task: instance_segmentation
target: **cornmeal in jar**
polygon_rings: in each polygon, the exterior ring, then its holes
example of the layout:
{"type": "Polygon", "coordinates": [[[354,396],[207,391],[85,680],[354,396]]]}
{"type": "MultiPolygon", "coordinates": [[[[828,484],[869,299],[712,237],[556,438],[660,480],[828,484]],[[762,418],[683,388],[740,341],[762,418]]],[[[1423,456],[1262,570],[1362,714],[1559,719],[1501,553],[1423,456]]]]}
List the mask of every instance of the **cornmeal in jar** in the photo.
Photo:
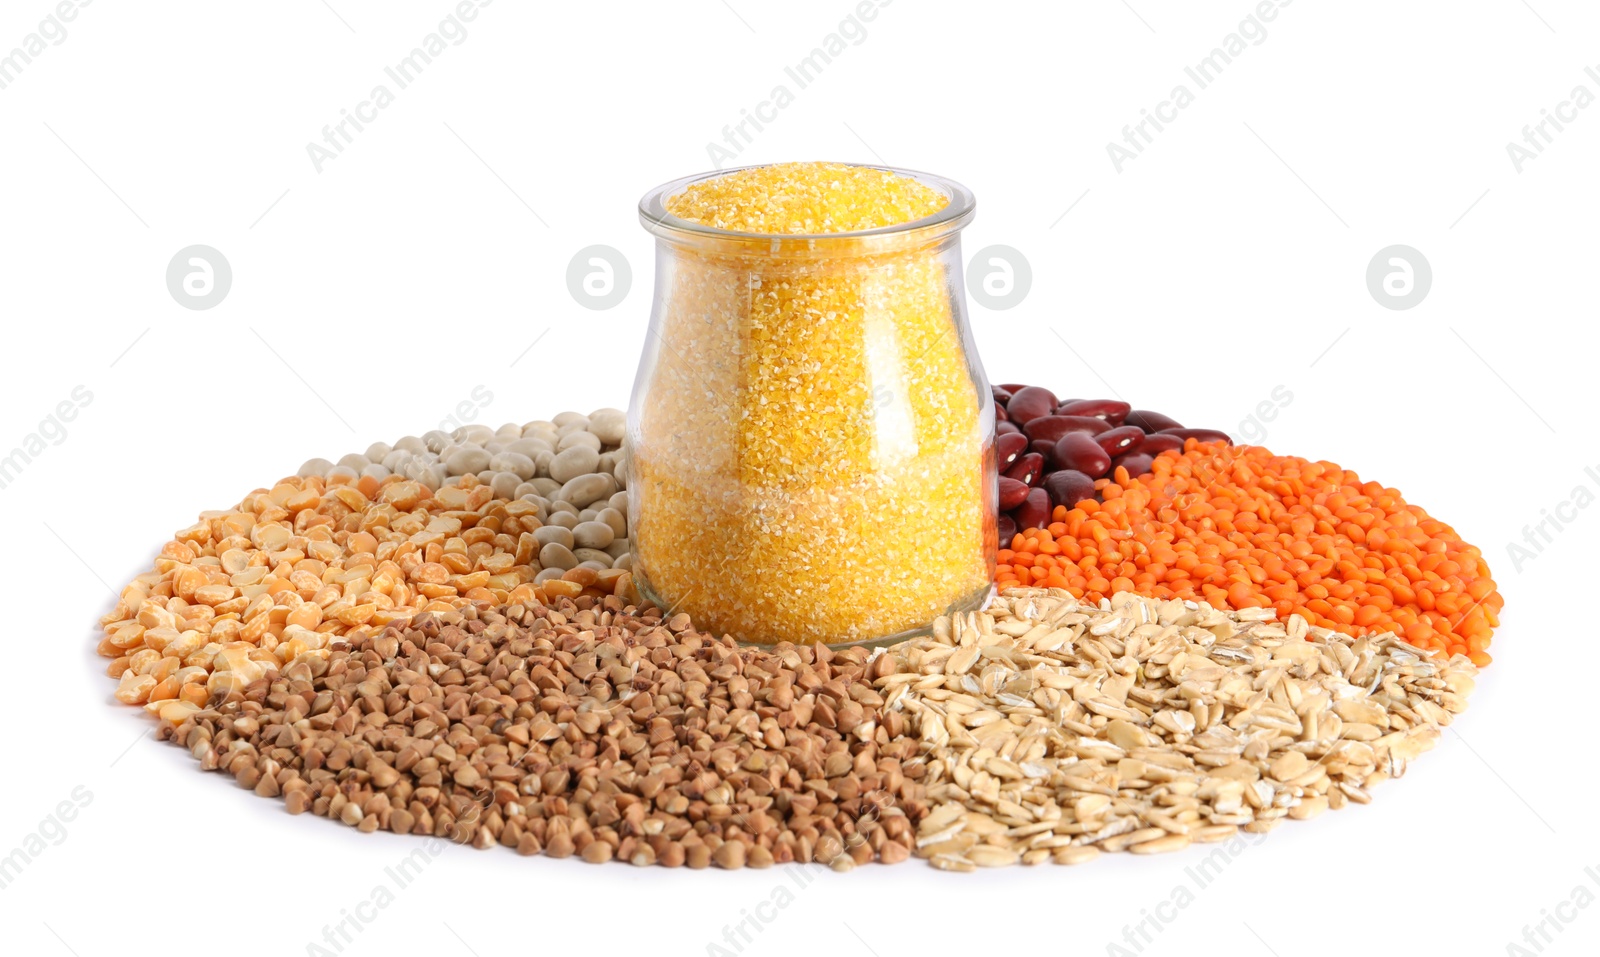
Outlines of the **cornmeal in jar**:
{"type": "Polygon", "coordinates": [[[892,227],[933,215],[949,201],[941,192],[908,176],[871,168],[815,163],[759,167],[695,183],[667,201],[668,212],[690,222],[732,232],[817,236],[816,245],[759,247],[729,254],[666,241],[653,339],[635,403],[630,459],[635,568],[649,594],[708,630],[756,643],[876,640],[909,631],[988,593],[993,563],[993,488],[984,462],[991,452],[993,424],[981,399],[982,377],[971,362],[950,279],[960,260],[954,242],[875,245],[835,234],[892,227]]]}

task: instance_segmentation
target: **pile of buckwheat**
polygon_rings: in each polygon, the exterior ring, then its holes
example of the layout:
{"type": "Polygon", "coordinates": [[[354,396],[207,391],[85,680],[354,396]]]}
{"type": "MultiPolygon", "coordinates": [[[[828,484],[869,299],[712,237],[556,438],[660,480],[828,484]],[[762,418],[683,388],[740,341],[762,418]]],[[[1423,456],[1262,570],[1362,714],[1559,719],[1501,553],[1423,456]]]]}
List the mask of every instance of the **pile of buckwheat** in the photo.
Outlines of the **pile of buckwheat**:
{"type": "Polygon", "coordinates": [[[873,860],[895,863],[910,856],[914,817],[923,815],[917,739],[902,735],[898,713],[881,723],[863,649],[796,648],[744,649],[693,631],[685,614],[665,621],[655,607],[638,608],[611,597],[563,599],[554,608],[533,604],[429,613],[293,664],[222,695],[169,730],[209,770],[223,770],[259,795],[284,798],[292,814],[310,810],[361,830],[444,836],[482,848],[502,843],[520,853],[669,866],[763,867],[790,861],[826,863],[838,870],[873,860]]]}

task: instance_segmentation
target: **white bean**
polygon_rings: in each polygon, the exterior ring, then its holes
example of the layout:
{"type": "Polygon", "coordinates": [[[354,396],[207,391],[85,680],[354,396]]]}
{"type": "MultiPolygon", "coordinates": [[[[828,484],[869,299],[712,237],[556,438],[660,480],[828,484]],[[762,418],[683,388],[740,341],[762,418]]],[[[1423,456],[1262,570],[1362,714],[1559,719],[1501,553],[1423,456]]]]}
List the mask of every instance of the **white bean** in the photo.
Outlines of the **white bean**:
{"type": "Polygon", "coordinates": [[[490,483],[491,488],[497,498],[508,499],[514,497],[515,490],[521,480],[519,476],[512,472],[498,472],[490,483]]]}
{"type": "Polygon", "coordinates": [[[557,446],[558,451],[566,451],[570,449],[580,447],[593,450],[598,457],[602,447],[602,443],[599,437],[587,431],[579,430],[565,435],[558,441],[557,446]]]}
{"type": "Polygon", "coordinates": [[[572,531],[564,527],[556,525],[546,525],[534,530],[535,539],[541,546],[552,543],[560,544],[570,549],[575,546],[575,538],[572,531]]]}
{"type": "Polygon", "coordinates": [[[474,473],[486,469],[489,465],[491,458],[490,454],[483,449],[470,446],[462,446],[450,454],[445,463],[451,475],[463,475],[469,473],[474,473]]]}
{"type": "Polygon", "coordinates": [[[616,536],[610,525],[603,522],[589,520],[582,521],[572,529],[572,534],[576,544],[582,548],[588,549],[603,550],[613,542],[616,536]]]}
{"type": "Polygon", "coordinates": [[[627,524],[626,519],[622,512],[615,508],[608,505],[597,513],[596,520],[606,523],[613,531],[615,538],[625,537],[627,533],[627,524]]]}
{"type": "Polygon", "coordinates": [[[578,560],[574,552],[559,543],[551,543],[543,546],[539,553],[539,563],[546,569],[556,568],[565,570],[569,570],[577,566],[578,560]]]}
{"type": "Polygon", "coordinates": [[[580,477],[594,473],[598,467],[599,457],[597,451],[584,447],[574,447],[566,449],[553,457],[548,468],[549,478],[564,484],[580,477]]]}

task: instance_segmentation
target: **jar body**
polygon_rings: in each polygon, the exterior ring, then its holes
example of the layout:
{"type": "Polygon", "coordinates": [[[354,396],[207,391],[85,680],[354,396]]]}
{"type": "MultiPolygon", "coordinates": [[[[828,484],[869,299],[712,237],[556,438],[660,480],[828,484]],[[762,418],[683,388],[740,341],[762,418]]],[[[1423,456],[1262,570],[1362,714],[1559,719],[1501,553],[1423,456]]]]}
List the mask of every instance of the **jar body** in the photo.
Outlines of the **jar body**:
{"type": "Polygon", "coordinates": [[[663,608],[689,613],[703,630],[754,643],[846,643],[891,640],[926,626],[938,615],[978,607],[990,596],[996,547],[993,404],[967,325],[958,235],[953,231],[933,242],[902,248],[852,250],[845,242],[820,254],[786,255],[780,245],[729,251],[658,239],[654,313],[630,408],[628,468],[634,575],[642,591],[663,608]]]}

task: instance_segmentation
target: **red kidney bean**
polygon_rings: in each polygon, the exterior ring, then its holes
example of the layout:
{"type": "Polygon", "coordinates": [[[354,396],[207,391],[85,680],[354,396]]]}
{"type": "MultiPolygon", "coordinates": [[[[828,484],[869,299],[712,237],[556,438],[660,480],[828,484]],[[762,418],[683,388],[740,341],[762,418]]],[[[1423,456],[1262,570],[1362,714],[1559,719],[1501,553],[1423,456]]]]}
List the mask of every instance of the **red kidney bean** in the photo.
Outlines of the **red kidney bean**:
{"type": "Polygon", "coordinates": [[[1142,475],[1151,471],[1154,459],[1148,452],[1142,449],[1139,451],[1125,454],[1114,459],[1112,463],[1112,472],[1119,466],[1125,467],[1130,477],[1142,475]]]}
{"type": "Polygon", "coordinates": [[[1148,410],[1131,410],[1124,420],[1124,424],[1137,426],[1148,433],[1159,432],[1164,430],[1183,427],[1179,422],[1161,413],[1148,410]]]}
{"type": "Polygon", "coordinates": [[[1001,475],[998,480],[999,494],[999,506],[1001,511],[1009,511],[1022,503],[1027,498],[1030,488],[1027,484],[1001,475]]]}
{"type": "Polygon", "coordinates": [[[1098,434],[1108,430],[1109,426],[1101,419],[1089,417],[1049,415],[1031,420],[1024,425],[1023,430],[1034,440],[1044,439],[1053,441],[1070,432],[1083,432],[1091,434],[1098,434]]]}
{"type": "Polygon", "coordinates": [[[1146,434],[1143,442],[1139,448],[1140,452],[1154,456],[1168,450],[1183,451],[1184,440],[1174,435],[1162,433],[1146,434]]]}
{"type": "Polygon", "coordinates": [[[1008,514],[1000,514],[997,519],[998,541],[1000,548],[1009,548],[1018,531],[1017,525],[1014,519],[1008,514]]]}
{"type": "Polygon", "coordinates": [[[1017,460],[1029,448],[1029,441],[1026,436],[1013,432],[998,435],[996,439],[996,452],[998,467],[1002,472],[1017,460]]]}
{"type": "Polygon", "coordinates": [[[1008,418],[1019,424],[1025,424],[1033,419],[1050,414],[1056,406],[1055,396],[1050,391],[1039,387],[1029,386],[1017,390],[1007,404],[1008,418]]]}
{"type": "Polygon", "coordinates": [[[1108,455],[1115,456],[1130,453],[1139,449],[1144,439],[1144,432],[1136,426],[1122,426],[1096,436],[1095,440],[1108,455]]]}
{"type": "Polygon", "coordinates": [[[1023,504],[1014,510],[1012,514],[1019,530],[1046,527],[1050,522],[1051,500],[1047,491],[1042,488],[1035,488],[1030,490],[1023,504]]]}
{"type": "Polygon", "coordinates": [[[1044,460],[1042,455],[1031,452],[1022,456],[1003,473],[1006,477],[1022,482],[1031,486],[1037,485],[1042,476],[1044,460]]]}
{"type": "Polygon", "coordinates": [[[1076,470],[1092,477],[1102,477],[1110,467],[1110,456],[1094,438],[1086,433],[1074,432],[1062,436],[1055,444],[1052,455],[1054,461],[1060,468],[1076,470]]]}
{"type": "Polygon", "coordinates": [[[1097,498],[1094,482],[1120,466],[1132,477],[1151,473],[1156,457],[1168,451],[1181,451],[1189,437],[1202,442],[1231,442],[1220,430],[1186,428],[1176,420],[1159,412],[1132,409],[1128,403],[1113,399],[1059,399],[1047,388],[1019,383],[991,385],[996,421],[996,450],[1001,514],[998,519],[1001,545],[1006,548],[1018,530],[1047,525],[1053,505],[1071,507],[1084,500],[1097,498]]]}
{"type": "Polygon", "coordinates": [[[1081,501],[1095,498],[1094,478],[1080,471],[1063,469],[1046,476],[1042,488],[1047,491],[1053,504],[1063,506],[1069,509],[1081,501]]]}
{"type": "Polygon", "coordinates": [[[1184,440],[1193,438],[1203,443],[1222,442],[1231,444],[1231,439],[1226,433],[1216,430],[1197,428],[1179,428],[1162,429],[1160,434],[1173,435],[1184,440]]]}
{"type": "Polygon", "coordinates": [[[1132,408],[1127,402],[1108,399],[1075,400],[1061,404],[1056,411],[1056,415],[1091,417],[1101,419],[1111,426],[1120,426],[1132,408]]]}

